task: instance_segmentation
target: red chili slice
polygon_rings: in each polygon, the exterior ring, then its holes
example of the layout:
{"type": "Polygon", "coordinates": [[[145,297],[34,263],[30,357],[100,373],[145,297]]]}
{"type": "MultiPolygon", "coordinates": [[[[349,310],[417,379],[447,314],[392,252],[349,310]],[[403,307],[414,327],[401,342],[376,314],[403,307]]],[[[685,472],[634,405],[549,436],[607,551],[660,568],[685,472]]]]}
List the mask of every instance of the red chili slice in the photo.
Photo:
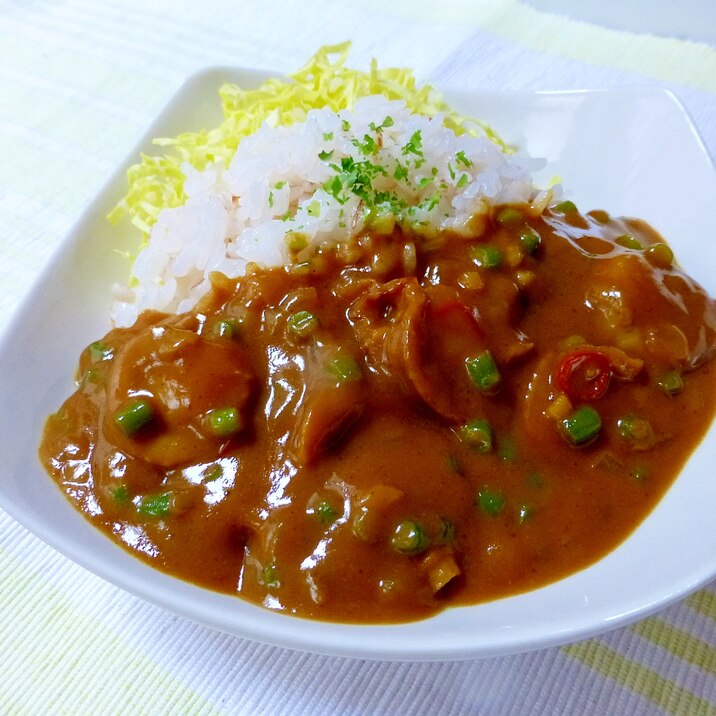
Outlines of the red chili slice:
{"type": "Polygon", "coordinates": [[[565,357],[560,363],[556,378],[557,387],[566,394],[572,401],[579,400],[586,401],[595,400],[603,396],[608,389],[612,373],[612,365],[610,359],[601,352],[591,349],[578,349],[565,357]]]}

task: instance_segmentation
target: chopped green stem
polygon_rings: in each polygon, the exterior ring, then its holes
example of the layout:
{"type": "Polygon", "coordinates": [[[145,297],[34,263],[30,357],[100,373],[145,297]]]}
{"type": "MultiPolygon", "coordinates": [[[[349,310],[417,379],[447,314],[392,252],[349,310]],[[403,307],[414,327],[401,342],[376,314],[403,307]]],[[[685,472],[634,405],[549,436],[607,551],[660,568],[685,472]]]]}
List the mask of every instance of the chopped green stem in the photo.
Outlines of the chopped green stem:
{"type": "Polygon", "coordinates": [[[479,491],[477,495],[477,503],[482,512],[491,517],[495,517],[501,513],[505,505],[506,500],[504,494],[500,491],[484,488],[479,491]]]}
{"type": "Polygon", "coordinates": [[[127,402],[114,413],[114,422],[126,436],[131,437],[138,433],[140,429],[150,423],[154,418],[154,410],[150,402],[145,399],[135,399],[127,402]]]}
{"type": "Polygon", "coordinates": [[[488,395],[494,394],[498,391],[501,384],[501,376],[493,357],[489,351],[485,352],[474,358],[467,359],[466,364],[466,370],[471,380],[477,389],[482,393],[488,395]]]}
{"type": "Polygon", "coordinates": [[[129,500],[129,495],[128,488],[124,485],[120,485],[112,490],[111,495],[113,500],[117,503],[123,505],[128,504],[129,500]]]}
{"type": "Polygon", "coordinates": [[[214,325],[213,332],[216,335],[223,338],[232,339],[237,335],[238,329],[238,321],[234,318],[221,319],[214,325]]]}
{"type": "Polygon", "coordinates": [[[360,367],[354,358],[350,356],[339,356],[329,361],[327,367],[328,373],[336,379],[340,384],[358,381],[362,378],[362,374],[360,367]]]}
{"type": "Polygon", "coordinates": [[[303,338],[307,337],[315,332],[319,326],[319,320],[313,313],[304,310],[291,315],[288,320],[288,326],[291,333],[298,337],[303,338]]]}
{"type": "Polygon", "coordinates": [[[324,525],[330,524],[334,522],[338,516],[338,513],[328,501],[322,500],[324,501],[319,502],[314,509],[314,513],[319,522],[324,525]]]}
{"type": "Polygon", "coordinates": [[[517,446],[515,441],[512,437],[504,436],[499,440],[497,453],[500,459],[507,462],[514,462],[517,458],[517,446]]]}
{"type": "Polygon", "coordinates": [[[537,231],[530,227],[525,227],[520,234],[520,242],[523,249],[527,254],[533,254],[538,250],[541,244],[541,236],[537,231]]]}
{"type": "Polygon", "coordinates": [[[482,419],[477,419],[469,422],[462,426],[459,431],[462,441],[478,453],[488,453],[492,451],[493,447],[493,432],[489,421],[482,419]]]}
{"type": "Polygon", "coordinates": [[[144,515],[154,517],[163,517],[168,515],[171,510],[171,493],[166,492],[156,495],[150,495],[142,497],[138,506],[138,512],[144,515]]]}
{"type": "Polygon", "coordinates": [[[596,438],[601,429],[601,418],[595,409],[590,406],[581,406],[575,410],[572,414],[560,422],[562,433],[565,437],[572,445],[577,446],[583,445],[596,438]]]}
{"type": "Polygon", "coordinates": [[[506,226],[518,226],[524,223],[524,217],[521,211],[513,207],[506,207],[499,211],[496,217],[497,222],[501,225],[506,226]]]}
{"type": "Polygon", "coordinates": [[[636,415],[631,414],[617,420],[617,427],[620,435],[627,440],[642,441],[650,439],[653,434],[651,426],[647,420],[636,415]]]}
{"type": "Polygon", "coordinates": [[[235,434],[243,428],[243,424],[238,409],[232,406],[211,410],[206,415],[206,423],[210,432],[216,437],[225,438],[235,434]]]}
{"type": "Polygon", "coordinates": [[[218,464],[213,464],[206,469],[203,474],[203,478],[204,482],[211,482],[222,477],[223,475],[223,468],[218,464]]]}
{"type": "Polygon", "coordinates": [[[400,553],[409,555],[421,553],[429,546],[429,540],[421,524],[411,520],[406,520],[398,524],[391,538],[391,543],[394,549],[400,553]]]}
{"type": "Polygon", "coordinates": [[[488,245],[472,246],[470,252],[471,257],[477,266],[490,269],[498,268],[502,263],[503,258],[502,253],[499,248],[488,245]]]}
{"type": "Polygon", "coordinates": [[[666,373],[657,379],[657,386],[667,395],[672,396],[680,393],[683,389],[684,384],[682,376],[678,371],[674,370],[666,373]]]}
{"type": "Polygon", "coordinates": [[[113,356],[113,350],[100,341],[96,341],[89,345],[89,354],[91,363],[96,363],[111,359],[113,356]]]}
{"type": "Polygon", "coordinates": [[[440,533],[436,541],[441,544],[453,545],[455,541],[455,526],[452,520],[445,517],[441,517],[441,526],[440,533]]]}
{"type": "Polygon", "coordinates": [[[267,565],[262,571],[260,581],[263,586],[270,588],[277,588],[281,586],[278,570],[275,565],[267,565]]]}

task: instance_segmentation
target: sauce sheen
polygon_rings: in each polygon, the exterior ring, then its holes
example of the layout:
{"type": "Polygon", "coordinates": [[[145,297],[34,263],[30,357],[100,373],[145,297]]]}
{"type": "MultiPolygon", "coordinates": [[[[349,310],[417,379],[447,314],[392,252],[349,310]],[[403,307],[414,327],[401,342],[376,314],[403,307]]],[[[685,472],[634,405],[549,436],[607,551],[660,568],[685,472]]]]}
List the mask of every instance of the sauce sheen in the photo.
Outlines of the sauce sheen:
{"type": "Polygon", "coordinates": [[[713,300],[675,265],[661,236],[641,221],[551,209],[535,218],[521,206],[523,220],[500,223],[498,207],[489,226],[472,237],[366,233],[349,243],[280,269],[257,269],[236,280],[212,274],[212,290],[192,312],[176,316],[146,311],[130,329],[115,329],[82,352],[77,390],[47,422],[40,453],[46,468],[74,505],[112,539],[159,569],[214,590],[233,593],[263,606],[307,617],[348,622],[392,622],[423,618],[449,605],[478,603],[539,587],[588,566],[621,543],[661,498],[713,419],[716,397],[716,307],[713,300]]]}

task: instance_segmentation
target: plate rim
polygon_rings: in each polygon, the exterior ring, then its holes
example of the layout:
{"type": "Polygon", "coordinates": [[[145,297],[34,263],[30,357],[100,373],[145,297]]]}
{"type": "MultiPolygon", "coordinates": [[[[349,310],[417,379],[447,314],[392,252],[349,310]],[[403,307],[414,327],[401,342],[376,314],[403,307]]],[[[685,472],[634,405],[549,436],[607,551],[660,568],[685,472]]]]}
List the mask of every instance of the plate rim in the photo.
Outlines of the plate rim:
{"type": "MultiPolygon", "coordinates": [[[[235,635],[276,646],[337,656],[369,659],[418,661],[449,660],[496,656],[534,650],[587,638],[643,618],[675,602],[709,582],[716,574],[716,561],[711,570],[672,590],[659,599],[621,613],[589,626],[578,619],[557,633],[549,634],[540,633],[530,636],[508,633],[500,643],[486,646],[470,644],[436,646],[428,640],[408,647],[391,641],[391,636],[403,633],[413,624],[425,624],[425,620],[403,624],[355,625],[316,621],[268,611],[254,605],[249,605],[263,616],[270,614],[270,619],[258,619],[259,626],[250,624],[238,629],[203,609],[187,608],[187,600],[179,600],[181,604],[168,603],[151,589],[150,583],[127,572],[117,576],[102,560],[90,559],[78,545],[68,543],[58,534],[32,515],[8,501],[0,484],[0,508],[53,549],[108,582],[143,599],[179,615],[235,635]],[[307,637],[286,626],[298,624],[327,625],[336,633],[327,638],[307,637]],[[370,630],[374,636],[357,647],[354,643],[348,648],[341,645],[342,638],[357,630],[370,630]]],[[[112,172],[78,217],[67,230],[0,333],[0,356],[5,352],[7,339],[14,335],[30,307],[38,288],[56,271],[56,261],[74,247],[80,246],[93,218],[106,204],[114,187],[124,178],[128,167],[136,162],[139,152],[146,148],[181,98],[196,86],[211,81],[225,73],[254,75],[259,82],[278,75],[266,71],[247,68],[211,65],[191,75],[178,87],[123,160],[112,172]]],[[[443,94],[458,93],[466,96],[535,97],[590,95],[623,95],[638,91],[667,97],[681,113],[699,148],[716,175],[714,164],[691,118],[674,93],[661,87],[644,86],[593,89],[495,92],[470,92],[447,86],[443,94]]],[[[115,545],[117,549],[147,570],[154,570],[115,545]]],[[[466,607],[449,607],[450,611],[480,608],[480,604],[466,607]]],[[[217,594],[200,587],[193,586],[197,593],[217,594]]],[[[169,575],[161,575],[165,579],[185,583],[169,575]]],[[[498,599],[500,603],[523,595],[498,599]]],[[[59,489],[48,476],[49,483],[59,489]]]]}

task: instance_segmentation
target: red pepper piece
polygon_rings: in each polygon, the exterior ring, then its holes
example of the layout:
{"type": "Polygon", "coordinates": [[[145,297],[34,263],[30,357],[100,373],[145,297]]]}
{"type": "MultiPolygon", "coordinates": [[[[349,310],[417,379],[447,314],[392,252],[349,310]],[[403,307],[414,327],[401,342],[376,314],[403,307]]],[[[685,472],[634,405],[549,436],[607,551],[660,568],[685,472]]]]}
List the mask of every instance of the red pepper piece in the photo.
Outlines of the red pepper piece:
{"type": "Polygon", "coordinates": [[[612,364],[609,358],[598,350],[583,348],[574,351],[566,356],[560,363],[556,377],[557,387],[566,394],[573,401],[588,401],[595,400],[603,396],[608,389],[612,373],[612,364]]]}

